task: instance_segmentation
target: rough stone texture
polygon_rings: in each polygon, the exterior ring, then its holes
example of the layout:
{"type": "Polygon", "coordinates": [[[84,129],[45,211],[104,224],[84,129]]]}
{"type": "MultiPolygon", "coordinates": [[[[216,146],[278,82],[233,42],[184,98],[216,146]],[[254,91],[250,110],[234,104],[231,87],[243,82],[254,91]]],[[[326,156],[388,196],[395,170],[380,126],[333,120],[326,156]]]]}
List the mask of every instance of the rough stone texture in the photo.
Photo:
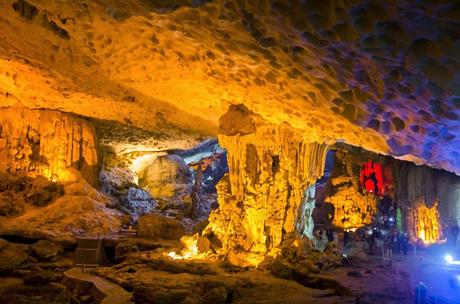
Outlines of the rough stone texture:
{"type": "Polygon", "coordinates": [[[156,205],[155,201],[149,193],[141,188],[133,182],[135,179],[135,174],[126,168],[114,167],[100,172],[100,177],[101,187],[103,192],[112,196],[118,201],[119,207],[128,213],[131,213],[134,220],[136,220],[139,215],[147,214],[154,210],[156,205]]]}
{"type": "Polygon", "coordinates": [[[92,234],[112,232],[119,229],[121,224],[121,213],[109,207],[113,207],[113,203],[110,198],[95,189],[81,176],[80,172],[73,168],[69,168],[60,173],[59,177],[64,185],[64,195],[44,207],[35,207],[27,209],[25,213],[17,217],[0,217],[0,233],[7,235],[15,235],[27,238],[37,238],[54,239],[64,242],[73,242],[73,235],[83,233],[92,234]]]}
{"type": "Polygon", "coordinates": [[[406,226],[410,239],[415,242],[420,237],[427,243],[434,242],[447,236],[442,234],[441,227],[448,227],[454,223],[460,225],[460,178],[453,174],[439,170],[434,170],[425,166],[418,166],[408,163],[400,163],[396,168],[395,172],[396,180],[396,199],[401,203],[403,216],[406,220],[406,226]]]}
{"type": "MultiPolygon", "coordinates": [[[[333,189],[330,196],[326,197],[325,202],[330,203],[334,206],[333,225],[341,228],[348,229],[359,228],[372,223],[375,215],[377,214],[377,197],[373,194],[361,191],[360,192],[359,180],[359,176],[349,175],[338,177],[332,179],[332,185],[333,189]]],[[[348,165],[353,166],[359,167],[359,163],[348,165]]]]}
{"type": "Polygon", "coordinates": [[[0,273],[5,271],[10,270],[16,267],[26,260],[28,256],[23,249],[16,245],[8,242],[0,238],[0,273]]]}
{"type": "Polygon", "coordinates": [[[152,194],[153,198],[159,198],[170,199],[178,195],[188,194],[191,189],[190,188],[191,181],[189,169],[181,157],[174,155],[168,155],[166,156],[161,156],[157,158],[149,165],[148,165],[140,175],[139,181],[139,185],[143,187],[152,194]]]}
{"type": "Polygon", "coordinates": [[[42,176],[35,177],[17,176],[5,173],[0,173],[0,216],[15,216],[23,214],[26,210],[28,208],[35,206],[46,206],[64,194],[63,186],[42,176]]]}
{"type": "Polygon", "coordinates": [[[328,148],[328,144],[311,142],[307,136],[287,125],[268,125],[260,124],[259,118],[248,111],[242,106],[231,108],[221,119],[221,132],[231,131],[229,136],[226,132],[219,134],[219,142],[227,150],[228,156],[229,174],[218,183],[218,196],[219,208],[211,213],[205,233],[213,232],[221,241],[224,249],[242,249],[256,253],[265,253],[281,244],[285,235],[295,231],[297,222],[304,219],[298,219],[305,190],[310,185],[314,184],[323,173],[326,153],[328,148]],[[234,122],[231,130],[226,127],[228,117],[243,112],[244,118],[234,122]]]}
{"type": "Polygon", "coordinates": [[[157,239],[178,239],[185,234],[185,229],[179,221],[155,214],[148,215],[142,216],[139,219],[139,226],[138,235],[141,237],[157,239]]]}
{"type": "Polygon", "coordinates": [[[114,120],[152,131],[168,127],[204,134],[216,134],[218,119],[230,105],[245,102],[246,106],[272,123],[288,122],[310,136],[344,140],[351,144],[460,173],[459,142],[459,93],[460,41],[458,35],[458,7],[445,1],[291,1],[287,2],[266,0],[258,1],[216,0],[212,1],[84,1],[6,0],[0,4],[0,72],[0,104],[8,107],[20,102],[29,107],[52,108],[108,120],[114,120]]]}
{"type": "Polygon", "coordinates": [[[0,156],[0,172],[7,172],[11,174],[17,174],[26,173],[32,176],[42,175],[48,178],[57,180],[60,173],[68,167],[73,167],[81,171],[83,177],[93,185],[97,184],[98,176],[98,165],[97,142],[94,126],[84,120],[61,112],[44,110],[30,110],[23,107],[0,109],[0,148],[3,152],[0,156]]]}
{"type": "Polygon", "coordinates": [[[58,244],[47,240],[39,240],[39,241],[32,245],[31,248],[34,254],[40,259],[44,260],[48,260],[54,257],[64,249],[58,244]]]}

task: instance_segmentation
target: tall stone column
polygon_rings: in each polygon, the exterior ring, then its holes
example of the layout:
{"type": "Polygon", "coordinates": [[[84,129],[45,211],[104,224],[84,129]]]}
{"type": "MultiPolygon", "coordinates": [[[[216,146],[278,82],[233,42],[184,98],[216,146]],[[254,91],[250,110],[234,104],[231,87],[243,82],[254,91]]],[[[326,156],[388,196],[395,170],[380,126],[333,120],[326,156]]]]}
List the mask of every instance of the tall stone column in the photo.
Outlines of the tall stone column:
{"type": "Polygon", "coordinates": [[[315,142],[310,135],[295,129],[287,124],[276,125],[268,124],[255,114],[242,105],[234,106],[220,119],[219,144],[227,150],[229,173],[217,184],[219,208],[211,214],[205,233],[213,233],[222,243],[224,250],[245,251],[264,254],[280,245],[285,236],[300,229],[300,234],[309,234],[312,230],[307,226],[312,224],[311,217],[311,197],[303,198],[312,191],[306,189],[323,175],[328,144],[315,142]]]}

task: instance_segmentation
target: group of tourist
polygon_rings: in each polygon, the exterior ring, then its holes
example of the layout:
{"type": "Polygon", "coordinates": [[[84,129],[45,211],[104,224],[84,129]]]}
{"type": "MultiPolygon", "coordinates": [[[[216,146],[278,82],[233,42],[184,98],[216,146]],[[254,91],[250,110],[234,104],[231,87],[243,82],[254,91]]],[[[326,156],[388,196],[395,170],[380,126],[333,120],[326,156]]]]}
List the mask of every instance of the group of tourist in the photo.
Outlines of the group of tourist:
{"type": "Polygon", "coordinates": [[[407,233],[402,233],[398,231],[394,231],[393,233],[388,233],[384,234],[381,230],[375,228],[370,231],[363,231],[361,234],[361,239],[366,241],[369,246],[369,255],[378,254],[401,254],[407,255],[409,245],[409,241],[407,233]]]}

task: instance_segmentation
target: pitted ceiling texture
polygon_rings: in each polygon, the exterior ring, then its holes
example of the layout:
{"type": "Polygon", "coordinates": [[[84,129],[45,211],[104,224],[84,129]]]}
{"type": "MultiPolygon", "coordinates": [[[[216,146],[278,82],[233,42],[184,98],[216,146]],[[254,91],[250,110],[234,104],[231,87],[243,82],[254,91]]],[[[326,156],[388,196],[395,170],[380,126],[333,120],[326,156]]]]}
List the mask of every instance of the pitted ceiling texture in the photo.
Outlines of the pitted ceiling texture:
{"type": "Polygon", "coordinates": [[[0,5],[0,106],[5,107],[20,103],[28,107],[51,108],[96,118],[115,121],[152,131],[169,128],[201,135],[216,134],[218,121],[231,104],[244,104],[269,122],[286,123],[311,135],[312,141],[339,140],[371,150],[460,173],[460,122],[460,53],[460,4],[436,1],[319,1],[217,0],[213,1],[31,0],[1,0],[0,5]]]}

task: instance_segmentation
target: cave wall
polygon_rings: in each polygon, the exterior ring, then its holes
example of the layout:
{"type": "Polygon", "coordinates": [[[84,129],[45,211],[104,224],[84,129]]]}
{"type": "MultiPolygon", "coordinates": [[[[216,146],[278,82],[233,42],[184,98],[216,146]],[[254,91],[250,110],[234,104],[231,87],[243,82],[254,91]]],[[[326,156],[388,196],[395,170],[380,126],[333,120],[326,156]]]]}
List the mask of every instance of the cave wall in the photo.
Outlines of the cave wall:
{"type": "Polygon", "coordinates": [[[96,185],[98,180],[98,147],[95,129],[88,121],[62,112],[47,110],[33,110],[22,107],[0,109],[0,158],[0,172],[7,172],[14,175],[25,173],[30,176],[42,175],[51,179],[58,179],[61,172],[66,168],[71,167],[76,168],[89,183],[96,185]]]}
{"type": "Polygon", "coordinates": [[[330,203],[334,206],[333,225],[342,228],[353,228],[371,224],[374,216],[378,212],[377,207],[383,194],[396,203],[402,214],[403,228],[408,233],[411,240],[416,241],[422,234],[425,243],[431,243],[447,237],[446,230],[455,223],[460,225],[460,177],[452,173],[424,166],[418,166],[410,162],[398,160],[366,151],[343,144],[337,144],[332,148],[336,151],[334,157],[334,165],[330,181],[332,186],[325,199],[325,203],[330,203]],[[360,170],[371,162],[377,163],[381,169],[382,180],[380,186],[384,188],[382,192],[375,195],[366,191],[360,181],[360,170]]]}
{"type": "Polygon", "coordinates": [[[356,229],[372,223],[377,212],[378,199],[376,195],[362,190],[360,183],[360,170],[363,164],[370,160],[377,160],[379,157],[364,151],[352,148],[338,148],[334,155],[334,166],[332,171],[330,192],[326,195],[325,202],[333,205],[332,226],[344,229],[356,229]]]}
{"type": "MultiPolygon", "coordinates": [[[[455,223],[460,226],[460,177],[454,174],[445,171],[432,169],[426,166],[417,166],[413,164],[405,162],[399,162],[395,169],[396,185],[396,198],[403,208],[403,213],[406,219],[406,226],[411,239],[415,240],[419,237],[420,225],[425,221],[427,226],[435,230],[444,229],[449,227],[455,223]],[[426,210],[436,208],[436,211],[432,211],[426,210]]],[[[439,238],[444,238],[448,236],[440,231],[439,238]]]]}
{"type": "MultiPolygon", "coordinates": [[[[255,253],[265,253],[279,246],[286,235],[296,231],[296,225],[301,221],[312,223],[305,215],[311,216],[311,212],[305,212],[308,207],[302,205],[310,202],[303,199],[308,186],[313,184],[323,175],[328,144],[313,142],[306,134],[299,132],[286,124],[278,125],[265,124],[255,115],[241,105],[232,107],[220,120],[219,144],[227,150],[229,172],[217,185],[219,208],[210,215],[207,231],[214,233],[222,243],[224,249],[246,250],[255,253]]],[[[303,227],[301,233],[310,230],[303,227]]]]}

